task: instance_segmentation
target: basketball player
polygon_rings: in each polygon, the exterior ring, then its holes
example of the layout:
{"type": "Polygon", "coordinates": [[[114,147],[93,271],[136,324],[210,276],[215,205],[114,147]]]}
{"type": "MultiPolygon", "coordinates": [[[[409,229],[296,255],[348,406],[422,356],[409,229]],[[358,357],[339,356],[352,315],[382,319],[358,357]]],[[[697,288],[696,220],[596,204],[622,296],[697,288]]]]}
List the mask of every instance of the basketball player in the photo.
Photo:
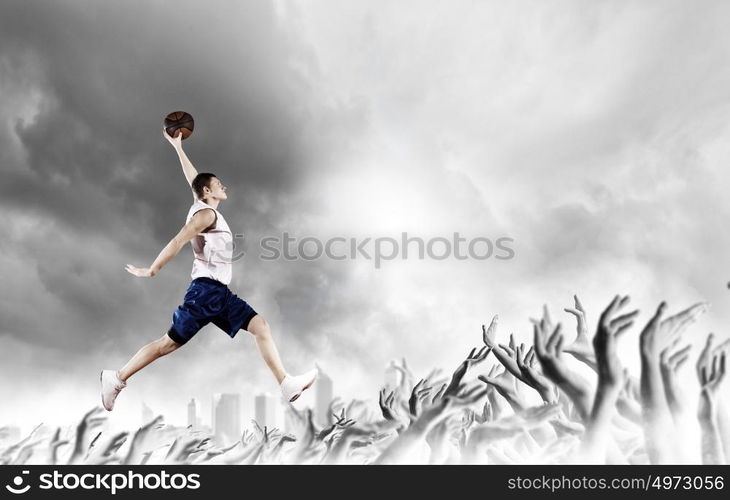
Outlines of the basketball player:
{"type": "Polygon", "coordinates": [[[191,241],[194,257],[191,283],[181,305],[174,312],[171,326],[165,335],[141,348],[120,370],[102,370],[101,375],[101,396],[104,409],[112,411],[117,396],[131,376],[155,360],[176,350],[190,340],[202,327],[211,322],[227,333],[232,339],[241,328],[253,334],[261,355],[279,384],[283,397],[288,401],[295,401],[316,380],[317,370],[313,369],[301,375],[294,376],[287,374],[282,364],[268,322],[246,302],[231,292],[228,287],[232,274],[232,259],[233,241],[231,232],[223,216],[218,210],[219,203],[227,199],[226,188],[214,174],[198,173],[183,150],[181,133],[172,138],[163,128],[163,134],[176,150],[185,176],[193,191],[194,202],[188,212],[186,224],[160,253],[150,267],[125,266],[127,271],[137,277],[154,277],[187,243],[191,241]]]}

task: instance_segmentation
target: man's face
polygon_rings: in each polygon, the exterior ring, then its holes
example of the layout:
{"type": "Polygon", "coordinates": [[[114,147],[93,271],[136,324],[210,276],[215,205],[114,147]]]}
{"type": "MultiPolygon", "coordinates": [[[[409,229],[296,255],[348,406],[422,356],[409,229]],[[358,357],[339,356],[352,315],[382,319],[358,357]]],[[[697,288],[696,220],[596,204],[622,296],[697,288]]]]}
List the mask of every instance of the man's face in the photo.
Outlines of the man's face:
{"type": "Polygon", "coordinates": [[[221,200],[227,200],[226,188],[217,177],[211,179],[209,184],[209,188],[206,188],[206,198],[211,198],[221,200]]]}

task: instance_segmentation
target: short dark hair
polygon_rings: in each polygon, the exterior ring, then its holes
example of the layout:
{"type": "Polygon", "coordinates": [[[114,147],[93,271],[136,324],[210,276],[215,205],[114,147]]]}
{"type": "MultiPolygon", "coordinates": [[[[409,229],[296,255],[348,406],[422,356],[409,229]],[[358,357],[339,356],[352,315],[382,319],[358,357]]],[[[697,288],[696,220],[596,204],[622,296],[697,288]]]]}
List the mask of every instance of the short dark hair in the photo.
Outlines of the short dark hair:
{"type": "Polygon", "coordinates": [[[204,188],[206,187],[210,188],[210,183],[213,178],[216,178],[216,175],[212,173],[198,173],[193,180],[191,184],[192,189],[199,200],[202,200],[204,195],[204,188]]]}

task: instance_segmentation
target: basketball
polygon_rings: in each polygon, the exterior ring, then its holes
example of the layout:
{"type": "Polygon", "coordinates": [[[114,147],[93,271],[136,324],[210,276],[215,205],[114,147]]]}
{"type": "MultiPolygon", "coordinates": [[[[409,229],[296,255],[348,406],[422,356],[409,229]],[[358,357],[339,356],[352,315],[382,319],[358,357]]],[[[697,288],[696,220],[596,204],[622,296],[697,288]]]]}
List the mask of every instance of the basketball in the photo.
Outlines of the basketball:
{"type": "Polygon", "coordinates": [[[167,133],[172,137],[177,137],[178,133],[182,134],[182,140],[186,139],[193,133],[194,123],[193,117],[189,113],[182,111],[176,111],[167,115],[164,121],[164,125],[167,133]]]}

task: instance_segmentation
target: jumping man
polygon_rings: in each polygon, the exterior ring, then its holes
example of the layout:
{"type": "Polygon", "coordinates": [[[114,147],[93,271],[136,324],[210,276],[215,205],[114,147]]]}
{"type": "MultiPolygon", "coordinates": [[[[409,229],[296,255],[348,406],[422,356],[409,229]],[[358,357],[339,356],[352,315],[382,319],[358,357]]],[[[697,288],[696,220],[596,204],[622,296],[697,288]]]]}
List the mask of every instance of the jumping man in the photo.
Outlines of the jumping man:
{"type": "Polygon", "coordinates": [[[198,173],[183,150],[181,134],[171,138],[163,128],[163,134],[176,150],[185,176],[193,191],[194,202],[189,211],[185,225],[160,253],[149,268],[141,268],[128,264],[125,270],[138,277],[154,277],[164,265],[174,258],[187,242],[191,242],[194,258],[191,276],[193,279],[180,306],[174,312],[171,326],[165,335],[141,348],[120,370],[102,370],[101,375],[101,396],[104,409],[111,411],[118,393],[125,387],[128,378],[155,360],[174,351],[191,339],[202,327],[211,322],[233,338],[241,328],[253,334],[261,355],[279,384],[283,397],[288,401],[294,401],[315,382],[317,374],[316,368],[297,376],[287,374],[282,364],[268,322],[246,302],[231,292],[227,285],[231,282],[233,241],[232,234],[217,206],[227,198],[226,188],[214,174],[198,173]]]}

